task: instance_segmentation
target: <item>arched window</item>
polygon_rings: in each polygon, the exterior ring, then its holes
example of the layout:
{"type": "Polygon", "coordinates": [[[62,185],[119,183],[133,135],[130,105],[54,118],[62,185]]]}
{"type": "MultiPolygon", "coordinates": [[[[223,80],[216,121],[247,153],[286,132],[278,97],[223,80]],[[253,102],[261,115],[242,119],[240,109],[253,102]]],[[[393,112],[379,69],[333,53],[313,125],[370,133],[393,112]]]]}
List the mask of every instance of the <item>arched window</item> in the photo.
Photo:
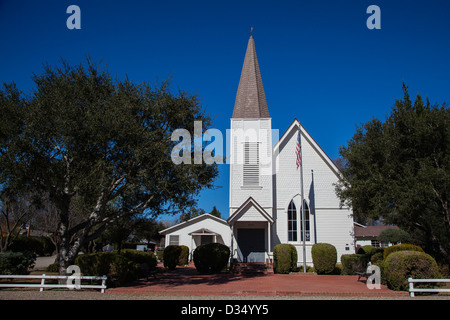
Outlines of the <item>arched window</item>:
{"type": "MultiPolygon", "coordinates": [[[[310,213],[309,208],[305,200],[304,203],[304,207],[305,225],[305,241],[310,241],[310,213]]],[[[303,223],[300,224],[301,234],[301,241],[303,241],[303,223]]],[[[300,210],[300,220],[302,223],[302,215],[300,210]]]]}
{"type": "Polygon", "coordinates": [[[293,201],[291,201],[288,208],[288,241],[297,241],[297,215],[296,208],[293,201]]]}

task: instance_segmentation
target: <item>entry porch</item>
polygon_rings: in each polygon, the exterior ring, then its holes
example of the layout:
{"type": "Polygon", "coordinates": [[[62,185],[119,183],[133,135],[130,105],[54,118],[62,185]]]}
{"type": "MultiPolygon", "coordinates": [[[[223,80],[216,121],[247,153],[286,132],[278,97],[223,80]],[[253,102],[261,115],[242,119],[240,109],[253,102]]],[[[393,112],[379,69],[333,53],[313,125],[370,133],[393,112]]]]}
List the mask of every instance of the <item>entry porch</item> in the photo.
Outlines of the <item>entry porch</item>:
{"type": "Polygon", "coordinates": [[[231,228],[231,260],[242,263],[254,262],[261,263],[271,262],[272,258],[271,237],[273,220],[272,216],[251,197],[246,201],[236,210],[230,216],[227,221],[231,228]]]}

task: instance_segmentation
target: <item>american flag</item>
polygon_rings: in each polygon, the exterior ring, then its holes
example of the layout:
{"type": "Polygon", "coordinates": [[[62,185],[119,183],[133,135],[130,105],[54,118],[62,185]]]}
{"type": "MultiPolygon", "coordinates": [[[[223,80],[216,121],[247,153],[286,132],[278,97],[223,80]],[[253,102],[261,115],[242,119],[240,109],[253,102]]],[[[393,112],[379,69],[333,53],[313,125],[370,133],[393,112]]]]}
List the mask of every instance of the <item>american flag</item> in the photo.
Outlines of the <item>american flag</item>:
{"type": "Polygon", "coordinates": [[[299,127],[297,139],[296,154],[296,159],[297,169],[302,165],[301,152],[301,140],[300,127],[299,127]]]}

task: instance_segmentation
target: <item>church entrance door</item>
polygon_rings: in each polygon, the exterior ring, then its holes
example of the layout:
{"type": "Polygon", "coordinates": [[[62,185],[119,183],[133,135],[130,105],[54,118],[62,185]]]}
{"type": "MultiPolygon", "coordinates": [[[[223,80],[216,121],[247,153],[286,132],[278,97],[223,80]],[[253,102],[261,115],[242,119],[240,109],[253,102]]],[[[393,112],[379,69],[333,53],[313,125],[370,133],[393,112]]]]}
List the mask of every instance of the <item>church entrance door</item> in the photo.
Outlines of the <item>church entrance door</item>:
{"type": "Polygon", "coordinates": [[[237,240],[243,258],[243,262],[265,262],[265,229],[238,229],[237,240]]]}

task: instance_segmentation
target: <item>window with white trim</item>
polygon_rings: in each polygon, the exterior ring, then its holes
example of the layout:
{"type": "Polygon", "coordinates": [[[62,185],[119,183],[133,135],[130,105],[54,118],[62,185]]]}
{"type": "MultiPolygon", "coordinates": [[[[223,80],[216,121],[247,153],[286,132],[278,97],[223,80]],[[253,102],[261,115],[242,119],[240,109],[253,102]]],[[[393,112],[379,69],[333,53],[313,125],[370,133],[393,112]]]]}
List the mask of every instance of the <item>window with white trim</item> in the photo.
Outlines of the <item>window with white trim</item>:
{"type": "Polygon", "coordinates": [[[288,208],[288,241],[297,241],[297,214],[295,205],[293,201],[291,201],[288,208]]]}
{"type": "Polygon", "coordinates": [[[179,235],[170,235],[169,238],[169,245],[179,245],[179,235]]]}
{"type": "MultiPolygon", "coordinates": [[[[310,213],[309,208],[305,200],[304,203],[304,207],[305,225],[305,241],[310,241],[310,213]]],[[[301,232],[301,241],[303,241],[303,223],[300,224],[301,232]]],[[[300,221],[304,221],[302,219],[301,210],[300,213],[300,217],[301,215],[300,221]]]]}
{"type": "Polygon", "coordinates": [[[389,243],[383,242],[381,242],[377,240],[371,240],[371,245],[378,248],[381,247],[381,248],[388,247],[389,245],[389,243]]]}

